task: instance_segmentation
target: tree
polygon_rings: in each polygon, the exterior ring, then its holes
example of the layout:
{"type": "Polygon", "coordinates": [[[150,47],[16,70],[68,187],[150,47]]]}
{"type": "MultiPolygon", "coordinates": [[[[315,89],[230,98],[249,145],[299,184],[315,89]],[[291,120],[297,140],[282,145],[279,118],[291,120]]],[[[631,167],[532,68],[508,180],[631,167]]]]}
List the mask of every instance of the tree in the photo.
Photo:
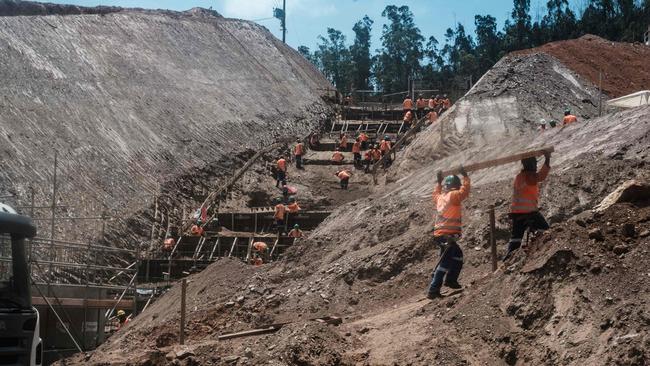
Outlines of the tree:
{"type": "Polygon", "coordinates": [[[423,43],[424,39],[419,29],[414,25],[413,15],[408,6],[399,7],[391,5],[384,9],[381,16],[388,19],[388,24],[384,25],[381,38],[382,46],[376,59],[374,70],[376,80],[379,87],[385,92],[403,91],[407,88],[409,77],[414,77],[419,75],[421,71],[420,61],[423,55],[423,43]]]}
{"type": "Polygon", "coordinates": [[[300,45],[297,50],[302,56],[313,64],[317,67],[319,67],[317,58],[311,53],[310,48],[303,45],[300,45]]]}
{"type": "Polygon", "coordinates": [[[370,45],[372,27],[373,21],[366,15],[352,27],[355,34],[355,40],[353,44],[350,48],[350,52],[353,68],[352,83],[354,89],[369,89],[371,85],[370,81],[371,75],[372,63],[373,59],[370,53],[370,45]]]}
{"type": "Polygon", "coordinates": [[[573,36],[577,35],[577,27],[575,14],[573,12],[570,8],[567,0],[549,0],[547,3],[547,13],[543,18],[540,25],[541,30],[544,37],[539,44],[562,39],[573,38],[573,36]]]}
{"type": "Polygon", "coordinates": [[[531,25],[531,18],[529,14],[530,8],[530,0],[513,0],[513,10],[511,14],[512,21],[507,20],[505,26],[505,46],[508,51],[516,50],[530,47],[531,25]]]}
{"type": "Polygon", "coordinates": [[[503,35],[499,32],[497,32],[497,19],[489,15],[482,16],[480,15],[475,16],[476,49],[476,54],[478,58],[480,73],[482,74],[494,65],[502,56],[502,39],[503,35]]]}
{"type": "Polygon", "coordinates": [[[334,85],[339,91],[350,91],[350,82],[351,71],[350,73],[351,61],[350,52],[345,44],[345,37],[341,31],[331,28],[327,28],[327,33],[328,37],[319,36],[318,50],[314,54],[323,73],[334,85]]]}

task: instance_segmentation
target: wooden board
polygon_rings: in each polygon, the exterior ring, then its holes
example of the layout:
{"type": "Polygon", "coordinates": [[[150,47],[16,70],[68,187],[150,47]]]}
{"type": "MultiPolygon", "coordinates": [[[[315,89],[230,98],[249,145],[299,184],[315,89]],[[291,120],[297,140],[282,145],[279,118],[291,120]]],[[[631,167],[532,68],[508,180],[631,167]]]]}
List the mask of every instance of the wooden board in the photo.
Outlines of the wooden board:
{"type": "MultiPolygon", "coordinates": [[[[551,146],[539,149],[490,160],[469,164],[464,166],[465,170],[469,172],[475,171],[492,167],[503,165],[514,162],[517,162],[525,158],[541,156],[546,152],[553,153],[555,147],[551,146]]],[[[445,176],[455,174],[460,174],[460,166],[441,172],[445,176]]]]}
{"type": "MultiPolygon", "coordinates": [[[[110,309],[114,307],[128,309],[133,308],[133,300],[122,299],[119,303],[116,299],[87,299],[87,300],[76,298],[59,298],[61,306],[72,308],[83,308],[85,302],[88,308],[103,309],[110,309]]],[[[47,306],[46,301],[41,297],[36,297],[32,297],[32,304],[36,306],[47,306]]],[[[58,301],[54,298],[48,298],[48,300],[54,307],[60,306],[58,301]]]]}

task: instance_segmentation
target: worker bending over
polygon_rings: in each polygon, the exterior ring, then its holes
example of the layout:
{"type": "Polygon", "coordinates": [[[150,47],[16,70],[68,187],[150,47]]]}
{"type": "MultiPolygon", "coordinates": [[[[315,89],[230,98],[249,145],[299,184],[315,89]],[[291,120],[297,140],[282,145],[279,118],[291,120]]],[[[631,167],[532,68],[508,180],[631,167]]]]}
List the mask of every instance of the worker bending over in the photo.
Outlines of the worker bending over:
{"type": "Polygon", "coordinates": [[[422,96],[421,93],[416,101],[416,106],[417,118],[422,118],[424,115],[424,111],[427,106],[427,101],[423,98],[423,94],[422,96]]]}
{"type": "Polygon", "coordinates": [[[331,158],[331,161],[336,165],[340,165],[342,164],[344,159],[344,155],[341,153],[339,148],[336,148],[331,158]]]}
{"type": "Polygon", "coordinates": [[[435,110],[430,110],[427,116],[428,120],[427,122],[428,124],[432,124],[437,120],[438,116],[435,110]]]}
{"type": "Polygon", "coordinates": [[[259,266],[263,264],[264,260],[268,260],[268,252],[267,254],[268,247],[266,243],[262,242],[254,242],[253,244],[253,248],[255,251],[253,254],[252,262],[255,266],[259,266]]]}
{"type": "Polygon", "coordinates": [[[352,173],[348,170],[343,169],[336,172],[335,175],[340,179],[340,183],[341,189],[347,190],[350,177],[352,176],[352,173]]]}
{"type": "Polygon", "coordinates": [[[361,148],[362,150],[366,150],[368,147],[369,136],[364,132],[361,132],[358,137],[361,143],[361,148]]]}
{"type": "Polygon", "coordinates": [[[280,156],[276,164],[276,187],[279,188],[283,185],[286,185],[287,165],[287,163],[283,156],[280,156]]]}
{"type": "Polygon", "coordinates": [[[521,245],[524,234],[527,228],[531,231],[541,231],[549,229],[548,223],[539,211],[538,205],[539,199],[539,183],[545,180],[550,171],[550,152],[544,152],[545,162],[541,169],[537,170],[537,162],[535,157],[526,158],[522,160],[523,169],[516,176],[513,187],[513,195],[511,207],[512,231],[506,254],[503,260],[507,260],[521,245]]]}
{"type": "Polygon", "coordinates": [[[300,228],[299,224],[295,224],[293,227],[293,228],[288,234],[289,237],[294,239],[302,238],[303,236],[303,232],[300,228]]]}
{"type": "Polygon", "coordinates": [[[286,207],[287,211],[290,213],[296,213],[300,211],[301,209],[296,200],[294,197],[290,197],[289,199],[289,203],[286,207]]]}
{"type": "Polygon", "coordinates": [[[284,231],[285,222],[286,210],[287,210],[285,205],[281,203],[280,203],[275,206],[275,210],[274,217],[277,230],[278,237],[280,237],[284,231]]]}
{"type": "Polygon", "coordinates": [[[405,131],[408,131],[411,127],[413,123],[414,117],[412,112],[411,111],[407,111],[404,116],[403,121],[403,127],[405,131]]]}
{"type": "Polygon", "coordinates": [[[567,108],[564,112],[563,125],[566,125],[577,122],[578,120],[576,116],[572,114],[571,115],[571,110],[567,108]]]}
{"type": "Polygon", "coordinates": [[[462,181],[455,175],[450,175],[443,179],[442,172],[437,173],[437,185],[432,196],[436,212],[434,227],[434,243],[440,247],[440,259],[434,271],[432,281],[429,288],[427,297],[431,300],[441,296],[440,291],[443,284],[448,287],[456,289],[461,288],[458,280],[463,264],[463,253],[457,242],[461,235],[462,223],[462,201],[469,197],[470,187],[470,180],[465,170],[461,166],[462,181]]]}
{"type": "Polygon", "coordinates": [[[304,144],[298,139],[296,144],[294,148],[294,153],[296,165],[297,170],[298,169],[303,169],[302,162],[302,156],[304,155],[305,151],[304,144]]]}

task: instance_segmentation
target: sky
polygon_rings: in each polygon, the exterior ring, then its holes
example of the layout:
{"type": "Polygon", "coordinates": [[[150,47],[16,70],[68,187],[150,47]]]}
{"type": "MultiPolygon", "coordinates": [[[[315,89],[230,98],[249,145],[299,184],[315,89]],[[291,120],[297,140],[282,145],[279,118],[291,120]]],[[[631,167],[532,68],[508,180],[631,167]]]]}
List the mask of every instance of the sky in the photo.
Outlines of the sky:
{"type": "MultiPolygon", "coordinates": [[[[375,22],[373,26],[372,51],[381,47],[381,30],[385,20],[380,15],[387,5],[407,5],[414,14],[415,22],[424,37],[435,36],[440,43],[444,43],[444,32],[458,21],[472,34],[474,30],[474,14],[484,15],[489,14],[497,18],[500,29],[512,10],[512,0],[412,0],[408,1],[382,0],[287,0],[287,43],[294,48],[304,44],[312,50],[316,49],[319,35],[325,35],[328,27],[340,30],[346,35],[349,44],[355,39],[351,27],[366,14],[375,22]]],[[[46,2],[87,6],[106,5],[160,9],[185,10],[195,7],[213,8],[225,17],[253,20],[266,27],[277,37],[281,38],[280,22],[272,17],[274,7],[282,7],[282,0],[94,0],[50,0],[46,2]]],[[[533,21],[542,17],[546,10],[545,6],[546,0],[531,0],[531,14],[533,21]]],[[[585,0],[570,0],[571,5],[577,10],[584,6],[585,0]]]]}

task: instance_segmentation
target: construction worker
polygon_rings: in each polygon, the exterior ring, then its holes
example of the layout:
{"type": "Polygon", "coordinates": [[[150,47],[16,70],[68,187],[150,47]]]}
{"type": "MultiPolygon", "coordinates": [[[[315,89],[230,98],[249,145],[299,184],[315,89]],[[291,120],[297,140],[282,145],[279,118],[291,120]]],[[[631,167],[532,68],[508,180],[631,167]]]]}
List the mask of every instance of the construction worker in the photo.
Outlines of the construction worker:
{"type": "Polygon", "coordinates": [[[420,94],[417,99],[416,102],[417,119],[424,117],[424,111],[427,106],[427,101],[422,97],[424,96],[420,94]]]}
{"type": "Polygon", "coordinates": [[[431,95],[430,99],[428,101],[428,107],[430,111],[434,111],[436,108],[436,104],[437,106],[436,100],[435,100],[433,95],[431,95]]]}
{"type": "Polygon", "coordinates": [[[543,132],[546,130],[546,124],[547,124],[546,120],[542,118],[539,122],[538,131],[543,132]]]}
{"type": "Polygon", "coordinates": [[[441,114],[447,111],[451,106],[451,102],[447,95],[445,94],[441,102],[442,107],[441,111],[440,115],[441,114]]]}
{"type": "Polygon", "coordinates": [[[381,140],[379,148],[381,155],[383,156],[389,153],[390,150],[392,146],[391,141],[389,136],[385,135],[384,137],[385,138],[381,140]]]}
{"type": "Polygon", "coordinates": [[[407,111],[411,111],[413,108],[413,102],[411,98],[407,95],[403,102],[403,112],[406,113],[407,111]]]}
{"type": "Polygon", "coordinates": [[[403,119],[403,126],[406,131],[411,127],[414,117],[412,112],[411,111],[407,111],[404,116],[403,119]]]}
{"type": "Polygon", "coordinates": [[[339,147],[343,152],[346,148],[347,150],[347,136],[345,133],[341,133],[340,136],[339,145],[339,147]]]}
{"type": "Polygon", "coordinates": [[[369,172],[370,164],[371,166],[373,158],[373,154],[372,149],[373,151],[374,147],[371,147],[371,149],[366,151],[364,155],[364,166],[365,164],[364,172],[367,173],[369,172]]]}
{"type": "Polygon", "coordinates": [[[204,232],[203,228],[200,226],[196,224],[193,224],[191,227],[190,231],[192,236],[202,236],[204,232]]]}
{"type": "Polygon", "coordinates": [[[427,122],[428,124],[432,124],[437,120],[438,116],[438,115],[435,110],[431,109],[428,114],[427,116],[428,120],[427,122]]]}
{"type": "Polygon", "coordinates": [[[433,273],[433,278],[428,291],[427,297],[431,300],[441,296],[440,291],[442,285],[455,289],[461,288],[458,280],[463,264],[463,252],[457,242],[461,235],[462,223],[462,201],[469,197],[470,187],[470,180],[465,169],[461,166],[462,181],[455,175],[450,175],[443,179],[442,172],[438,170],[437,177],[437,185],[432,196],[436,212],[434,228],[434,243],[440,247],[440,259],[433,273]]]}
{"type": "Polygon", "coordinates": [[[575,115],[571,114],[571,110],[568,108],[564,110],[563,126],[579,121],[575,115]]]}
{"type": "Polygon", "coordinates": [[[281,184],[286,186],[287,164],[287,163],[283,156],[280,156],[276,164],[276,187],[281,187],[281,184]]]}
{"type": "Polygon", "coordinates": [[[255,251],[253,254],[252,259],[252,264],[256,266],[260,266],[264,263],[264,259],[268,259],[268,252],[267,254],[268,247],[266,243],[258,241],[259,242],[254,242],[252,246],[255,251]]]}
{"type": "Polygon", "coordinates": [[[366,150],[368,146],[369,137],[365,132],[361,132],[358,137],[361,143],[361,148],[362,150],[366,150]]]}
{"type": "Polygon", "coordinates": [[[130,319],[127,316],[125,312],[125,311],[120,309],[120,310],[117,311],[117,313],[116,317],[118,321],[117,329],[119,330],[120,329],[127,324],[128,324],[130,319]]]}
{"type": "Polygon", "coordinates": [[[544,153],[545,161],[541,169],[537,170],[537,161],[535,157],[526,158],[522,160],[523,169],[516,176],[513,186],[513,196],[511,205],[512,231],[506,254],[503,260],[507,260],[515,250],[521,246],[523,236],[527,228],[532,232],[547,230],[549,227],[548,223],[539,211],[538,205],[539,197],[539,183],[545,180],[550,171],[550,153],[544,153]]]}
{"type": "Polygon", "coordinates": [[[275,206],[275,208],[274,217],[276,226],[278,233],[278,237],[280,237],[284,231],[285,219],[286,212],[287,210],[285,205],[281,203],[280,203],[275,206]]]}
{"type": "Polygon", "coordinates": [[[294,228],[288,233],[288,236],[295,239],[304,237],[303,236],[303,232],[298,224],[296,224],[292,227],[294,228]]]}
{"type": "Polygon", "coordinates": [[[302,209],[300,207],[293,196],[289,198],[289,203],[286,207],[288,212],[291,213],[296,213],[302,209]]]}
{"type": "Polygon", "coordinates": [[[360,167],[361,165],[361,143],[360,138],[357,138],[355,142],[353,143],[352,148],[352,152],[354,156],[354,163],[355,167],[360,167]]]}
{"type": "Polygon", "coordinates": [[[554,120],[550,120],[549,122],[549,126],[552,128],[555,128],[556,127],[558,122],[554,120]]]}
{"type": "Polygon", "coordinates": [[[169,237],[170,238],[166,238],[163,243],[163,251],[167,252],[172,251],[175,245],[175,241],[173,238],[169,237]]]}
{"type": "Polygon", "coordinates": [[[341,153],[339,148],[336,148],[331,158],[331,161],[336,165],[340,165],[343,163],[344,159],[344,155],[341,153]]]}
{"type": "Polygon", "coordinates": [[[350,171],[344,169],[336,172],[335,175],[340,179],[340,183],[341,189],[347,190],[350,177],[353,175],[350,171]]]}
{"type": "Polygon", "coordinates": [[[263,260],[256,252],[253,256],[253,257],[251,260],[251,264],[252,264],[257,267],[263,265],[263,260]]]}
{"type": "Polygon", "coordinates": [[[294,148],[294,153],[296,164],[296,168],[299,169],[303,169],[302,162],[302,156],[303,156],[305,152],[304,145],[299,138],[298,140],[297,138],[297,142],[294,148]]]}
{"type": "Polygon", "coordinates": [[[320,137],[318,133],[317,132],[313,132],[310,136],[309,138],[309,142],[310,148],[314,149],[319,147],[320,145],[320,137]]]}
{"type": "Polygon", "coordinates": [[[442,99],[441,95],[436,95],[435,99],[434,100],[435,108],[434,108],[437,114],[439,115],[441,114],[442,104],[442,99]]]}

